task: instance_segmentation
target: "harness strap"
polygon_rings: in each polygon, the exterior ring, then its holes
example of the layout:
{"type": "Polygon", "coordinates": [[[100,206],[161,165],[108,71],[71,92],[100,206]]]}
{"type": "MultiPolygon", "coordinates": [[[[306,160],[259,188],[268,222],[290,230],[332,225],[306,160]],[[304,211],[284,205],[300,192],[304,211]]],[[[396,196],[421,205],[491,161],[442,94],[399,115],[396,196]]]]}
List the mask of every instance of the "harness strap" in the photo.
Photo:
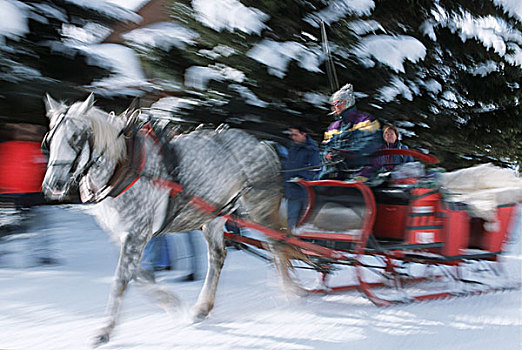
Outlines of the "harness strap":
{"type": "Polygon", "coordinates": [[[116,169],[107,184],[111,189],[106,196],[116,197],[122,194],[130,188],[139,180],[141,172],[142,172],[145,166],[146,158],[146,154],[143,140],[137,131],[131,131],[130,136],[126,139],[128,154],[125,160],[119,163],[116,169]]]}
{"type": "MultiPolygon", "coordinates": [[[[146,125],[139,129],[126,127],[120,135],[125,135],[128,154],[125,160],[121,161],[117,166],[106,185],[97,193],[92,193],[92,200],[98,202],[109,196],[116,197],[120,195],[132,187],[140,178],[146,162],[146,154],[144,144],[144,137],[151,136],[156,143],[161,143],[150,126],[146,125]]],[[[189,194],[184,192],[183,186],[172,179],[173,174],[169,174],[169,178],[153,178],[152,180],[155,184],[169,189],[169,201],[167,207],[167,213],[171,212],[174,205],[174,199],[182,193],[187,198],[188,204],[196,207],[203,211],[207,214],[212,216],[229,215],[238,200],[243,193],[251,188],[249,185],[244,188],[226,204],[220,208],[210,203],[198,196],[189,194]]],[[[164,222],[158,232],[165,230],[176,214],[165,216],[164,222]]],[[[169,169],[167,165],[165,169],[169,169]]]]}

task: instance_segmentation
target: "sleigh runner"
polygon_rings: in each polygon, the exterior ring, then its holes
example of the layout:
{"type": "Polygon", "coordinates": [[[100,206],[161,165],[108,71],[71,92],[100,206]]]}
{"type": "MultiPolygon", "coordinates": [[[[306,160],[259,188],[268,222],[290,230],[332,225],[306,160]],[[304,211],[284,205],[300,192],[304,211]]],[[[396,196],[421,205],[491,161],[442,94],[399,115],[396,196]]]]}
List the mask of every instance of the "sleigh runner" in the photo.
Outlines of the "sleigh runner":
{"type": "MultiPolygon", "coordinates": [[[[489,227],[484,219],[470,215],[467,204],[447,200],[444,190],[433,185],[432,179],[411,178],[372,188],[361,182],[329,180],[311,181],[296,181],[307,191],[309,200],[307,208],[295,230],[295,236],[282,237],[262,228],[256,228],[270,238],[277,239],[298,248],[310,258],[311,264],[296,263],[295,267],[315,270],[319,275],[320,286],[306,289],[311,294],[359,290],[371,301],[379,306],[516,289],[521,285],[510,281],[502,268],[500,258],[505,244],[509,239],[511,225],[516,214],[516,203],[498,205],[495,209],[497,221],[494,227],[489,227]],[[350,273],[356,281],[347,285],[329,284],[330,276],[350,273]]],[[[224,233],[227,239],[249,249],[263,249],[267,246],[258,240],[230,233],[224,233]]],[[[437,163],[436,158],[411,150],[393,150],[394,153],[403,152],[429,163],[437,163]]],[[[244,226],[255,228],[247,223],[240,221],[244,226]]]]}

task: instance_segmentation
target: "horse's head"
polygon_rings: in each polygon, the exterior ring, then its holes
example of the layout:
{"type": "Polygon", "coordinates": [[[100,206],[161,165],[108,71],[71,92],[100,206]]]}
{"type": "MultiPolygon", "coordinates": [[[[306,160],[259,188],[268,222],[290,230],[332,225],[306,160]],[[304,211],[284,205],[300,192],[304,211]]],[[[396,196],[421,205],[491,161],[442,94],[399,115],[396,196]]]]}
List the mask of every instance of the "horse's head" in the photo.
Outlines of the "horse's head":
{"type": "Polygon", "coordinates": [[[64,198],[72,187],[79,179],[83,174],[92,157],[91,150],[92,146],[92,142],[90,138],[90,125],[84,118],[93,106],[94,100],[92,93],[84,102],[78,102],[69,106],[57,102],[47,95],[45,99],[45,103],[47,111],[47,115],[50,120],[50,130],[44,139],[42,147],[48,150],[49,154],[49,161],[42,187],[45,195],[51,199],[60,200],[64,198]]]}

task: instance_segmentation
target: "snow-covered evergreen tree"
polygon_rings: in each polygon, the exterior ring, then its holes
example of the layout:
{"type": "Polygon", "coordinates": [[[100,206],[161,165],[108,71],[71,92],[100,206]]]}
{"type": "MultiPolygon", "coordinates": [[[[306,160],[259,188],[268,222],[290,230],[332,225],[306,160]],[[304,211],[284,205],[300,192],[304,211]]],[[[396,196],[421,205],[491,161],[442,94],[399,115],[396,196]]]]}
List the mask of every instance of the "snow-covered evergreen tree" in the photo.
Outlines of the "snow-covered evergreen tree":
{"type": "Polygon", "coordinates": [[[78,46],[70,45],[73,40],[84,43],[90,38],[84,31],[80,33],[74,29],[79,25],[87,25],[93,37],[97,31],[108,31],[108,26],[121,21],[137,20],[138,16],[133,12],[102,1],[31,0],[27,1],[0,0],[0,121],[25,122],[44,124],[48,122],[44,114],[43,97],[46,92],[63,99],[73,101],[86,96],[89,92],[87,87],[94,81],[109,75],[110,70],[96,62],[94,57],[78,46]]]}
{"type": "MultiPolygon", "coordinates": [[[[445,167],[456,168],[480,161],[521,162],[522,152],[520,113],[522,70],[522,10],[517,0],[454,1],[446,0],[292,0],[286,1],[264,0],[151,0],[163,5],[169,20],[150,20],[150,11],[138,12],[143,16],[138,18],[110,1],[49,0],[25,2],[32,14],[26,16],[28,22],[39,24],[16,34],[18,42],[7,41],[2,47],[22,47],[28,41],[29,52],[48,49],[47,58],[39,66],[24,57],[23,64],[37,71],[41,80],[52,81],[69,92],[57,98],[70,97],[79,88],[94,90],[102,102],[126,101],[131,95],[141,95],[144,103],[186,122],[226,123],[251,130],[261,136],[277,138],[288,125],[297,122],[305,123],[319,140],[330,121],[328,99],[332,91],[332,81],[327,78],[327,61],[321,38],[321,23],[325,24],[330,52],[339,84],[353,83],[360,108],[401,127],[404,142],[412,147],[426,149],[440,157],[445,167]],[[76,64],[67,69],[64,56],[56,55],[45,37],[58,47],[64,46],[73,50],[76,64]],[[100,44],[112,29],[121,35],[120,45],[100,44]],[[56,10],[55,18],[42,10],[46,5],[56,10]],[[115,25],[115,20],[124,23],[129,31],[115,25]],[[35,20],[35,14],[45,17],[48,22],[35,20]],[[113,73],[108,77],[103,75],[106,68],[113,73]],[[140,56],[142,69],[138,63],[134,51],[140,56]]],[[[136,10],[148,5],[146,0],[134,0],[136,10]]],[[[22,4],[14,0],[0,0],[5,4],[22,4]]],[[[2,48],[2,59],[8,56],[2,48]]]]}
{"type": "Polygon", "coordinates": [[[320,23],[325,22],[339,84],[352,82],[359,98],[358,105],[385,121],[397,123],[403,129],[405,142],[412,146],[427,149],[439,156],[447,167],[458,167],[477,160],[520,161],[521,143],[519,123],[522,56],[521,7],[514,1],[371,1],[280,1],[195,0],[170,2],[172,41],[165,36],[165,30],[152,29],[132,32],[126,36],[128,43],[141,50],[154,77],[165,79],[166,84],[193,102],[187,105],[199,120],[235,123],[243,127],[275,133],[293,122],[303,121],[319,136],[329,122],[327,101],[331,91],[326,73],[326,61],[321,42],[320,23]],[[150,40],[151,33],[156,33],[158,39],[150,40]]]}

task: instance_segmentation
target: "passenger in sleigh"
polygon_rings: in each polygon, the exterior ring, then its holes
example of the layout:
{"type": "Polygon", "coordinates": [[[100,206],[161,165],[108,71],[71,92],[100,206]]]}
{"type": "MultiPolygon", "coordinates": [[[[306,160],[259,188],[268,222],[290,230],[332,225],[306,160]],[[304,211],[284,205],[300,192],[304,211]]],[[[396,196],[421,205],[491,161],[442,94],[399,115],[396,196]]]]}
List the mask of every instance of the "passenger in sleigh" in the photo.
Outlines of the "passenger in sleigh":
{"type": "MultiPolygon", "coordinates": [[[[409,155],[381,155],[374,159],[374,164],[379,167],[386,171],[392,171],[397,165],[414,161],[413,157],[409,155]]],[[[398,129],[395,125],[388,124],[383,127],[383,136],[384,144],[382,149],[408,149],[408,147],[400,142],[400,134],[398,129]]]]}
{"type": "MultiPolygon", "coordinates": [[[[377,168],[379,181],[376,182],[384,181],[385,185],[389,184],[389,180],[396,184],[414,184],[418,178],[425,175],[424,165],[414,159],[411,155],[391,154],[383,154],[373,159],[373,165],[377,168]]],[[[396,126],[388,124],[383,127],[383,137],[384,143],[383,150],[408,150],[407,146],[401,143],[399,130],[396,126]]]]}
{"type": "Polygon", "coordinates": [[[372,154],[382,148],[382,135],[379,121],[373,116],[367,113],[359,111],[355,105],[355,100],[352,84],[347,84],[333,94],[330,100],[333,113],[336,119],[328,128],[324,135],[324,139],[322,143],[322,158],[325,165],[318,179],[335,179],[339,180],[354,179],[365,181],[375,173],[376,165],[372,163],[372,154]]]}

